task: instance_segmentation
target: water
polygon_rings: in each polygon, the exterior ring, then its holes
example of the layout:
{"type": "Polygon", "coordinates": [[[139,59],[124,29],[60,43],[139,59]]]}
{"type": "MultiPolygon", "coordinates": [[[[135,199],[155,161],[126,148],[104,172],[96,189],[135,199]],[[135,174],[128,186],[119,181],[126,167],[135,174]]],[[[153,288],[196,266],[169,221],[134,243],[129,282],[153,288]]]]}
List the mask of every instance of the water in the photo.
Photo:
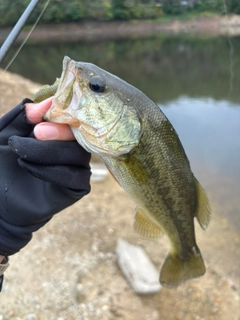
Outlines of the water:
{"type": "Polygon", "coordinates": [[[240,178],[240,96],[239,92],[240,84],[240,58],[238,52],[240,52],[240,37],[231,39],[234,52],[231,62],[233,75],[230,71],[230,51],[228,39],[224,37],[214,38],[197,38],[187,35],[182,36],[162,36],[145,39],[81,43],[61,43],[45,44],[31,43],[25,46],[9,70],[40,83],[53,83],[56,77],[60,76],[63,55],[67,55],[76,60],[92,62],[124,79],[140,89],[154,101],[160,105],[176,129],[182,141],[191,163],[192,169],[207,191],[212,201],[222,205],[216,214],[223,217],[227,217],[231,224],[239,231],[240,227],[239,210],[240,178]]]}
{"type": "Polygon", "coordinates": [[[174,126],[180,137],[190,161],[192,169],[194,173],[206,190],[212,203],[218,202],[218,210],[213,210],[214,217],[219,216],[228,220],[239,233],[240,227],[239,211],[240,179],[240,107],[226,100],[218,101],[211,98],[199,98],[195,99],[184,96],[161,106],[162,109],[174,126]]]}
{"type": "MultiPolygon", "coordinates": [[[[75,60],[92,62],[126,80],[143,91],[153,100],[161,103],[177,99],[181,96],[212,98],[216,100],[225,100],[240,104],[239,90],[240,82],[240,58],[238,52],[240,52],[240,37],[231,39],[234,50],[232,64],[234,75],[230,85],[230,51],[228,39],[224,37],[214,38],[197,38],[185,35],[176,37],[162,36],[144,39],[82,43],[62,43],[44,44],[32,43],[25,45],[17,58],[12,65],[9,70],[20,74],[39,83],[51,83],[60,75],[63,56],[67,55],[75,60]]],[[[7,57],[11,58],[16,49],[12,49],[7,57]]],[[[2,66],[7,64],[7,58],[2,66]]]]}

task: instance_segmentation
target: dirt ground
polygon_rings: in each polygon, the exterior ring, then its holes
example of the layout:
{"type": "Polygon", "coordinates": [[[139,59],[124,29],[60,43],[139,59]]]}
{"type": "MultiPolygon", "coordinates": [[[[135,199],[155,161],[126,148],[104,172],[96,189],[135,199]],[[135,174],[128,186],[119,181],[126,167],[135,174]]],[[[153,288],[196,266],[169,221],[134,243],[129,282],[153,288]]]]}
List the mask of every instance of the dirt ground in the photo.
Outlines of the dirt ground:
{"type": "MultiPolygon", "coordinates": [[[[211,320],[239,320],[240,310],[239,300],[240,254],[239,249],[240,237],[226,219],[222,219],[215,214],[223,209],[218,201],[221,197],[221,188],[219,188],[217,196],[212,193],[210,188],[209,196],[212,204],[213,217],[208,230],[204,232],[196,225],[197,240],[203,254],[207,269],[206,274],[201,278],[187,282],[176,289],[162,288],[160,292],[146,296],[136,295],[122,275],[117,265],[115,251],[117,239],[122,238],[133,244],[138,244],[143,247],[158,270],[159,270],[169,249],[169,243],[165,236],[155,241],[148,241],[140,239],[133,231],[134,206],[125,193],[109,175],[105,181],[100,183],[92,183],[92,190],[90,195],[58,214],[43,228],[35,234],[31,243],[20,252],[11,258],[11,265],[5,275],[4,289],[0,296],[0,320],[69,320],[73,319],[96,320],[211,320]]],[[[0,116],[21,101],[26,96],[31,97],[32,93],[36,91],[39,86],[16,75],[6,73],[0,76],[0,116]]],[[[208,181],[209,187],[213,181],[208,181]]]]}

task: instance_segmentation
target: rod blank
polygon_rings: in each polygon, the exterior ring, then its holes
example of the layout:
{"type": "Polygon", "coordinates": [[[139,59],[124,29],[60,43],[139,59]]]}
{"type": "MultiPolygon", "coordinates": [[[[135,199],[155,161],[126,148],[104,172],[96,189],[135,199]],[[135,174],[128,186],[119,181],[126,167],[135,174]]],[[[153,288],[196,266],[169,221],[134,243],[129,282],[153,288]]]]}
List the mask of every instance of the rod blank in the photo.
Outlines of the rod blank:
{"type": "Polygon", "coordinates": [[[20,18],[5,41],[1,47],[0,52],[0,63],[2,62],[10,48],[18,36],[25,24],[28,18],[31,14],[37,5],[40,0],[32,0],[29,4],[20,18]]]}

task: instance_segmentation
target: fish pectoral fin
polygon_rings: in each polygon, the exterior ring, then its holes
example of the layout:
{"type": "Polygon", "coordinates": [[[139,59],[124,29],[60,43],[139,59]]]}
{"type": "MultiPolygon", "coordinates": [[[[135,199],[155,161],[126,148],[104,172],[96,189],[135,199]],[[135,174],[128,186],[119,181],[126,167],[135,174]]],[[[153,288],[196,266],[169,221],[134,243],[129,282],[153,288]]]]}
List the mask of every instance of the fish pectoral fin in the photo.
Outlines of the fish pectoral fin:
{"type": "Polygon", "coordinates": [[[137,211],[135,216],[134,229],[141,237],[151,239],[160,238],[158,237],[162,236],[163,232],[160,227],[155,224],[148,219],[142,211],[141,209],[137,211]]]}
{"type": "Polygon", "coordinates": [[[210,221],[211,217],[211,210],[208,198],[204,190],[196,178],[195,179],[195,183],[197,195],[198,203],[196,215],[196,217],[202,229],[205,230],[207,227],[210,221]]]}
{"type": "Polygon", "coordinates": [[[196,278],[201,276],[205,273],[206,269],[202,258],[199,250],[196,246],[193,251],[195,251],[189,259],[185,260],[180,259],[178,256],[171,253],[168,255],[163,265],[160,275],[160,282],[164,287],[174,288],[178,286],[186,280],[196,278]]]}

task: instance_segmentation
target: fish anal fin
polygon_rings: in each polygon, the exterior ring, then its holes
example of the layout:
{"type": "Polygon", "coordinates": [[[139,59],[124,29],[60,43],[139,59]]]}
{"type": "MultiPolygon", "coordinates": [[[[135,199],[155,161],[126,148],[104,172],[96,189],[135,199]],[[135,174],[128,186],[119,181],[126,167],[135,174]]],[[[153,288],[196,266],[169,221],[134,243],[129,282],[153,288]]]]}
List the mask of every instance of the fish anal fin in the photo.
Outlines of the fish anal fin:
{"type": "Polygon", "coordinates": [[[206,269],[202,258],[199,250],[196,246],[193,251],[194,251],[192,255],[189,259],[185,260],[180,259],[178,256],[171,253],[168,255],[162,267],[160,275],[160,282],[164,287],[174,288],[178,286],[185,281],[190,279],[197,278],[201,276],[205,273],[206,269]]]}
{"type": "Polygon", "coordinates": [[[206,230],[211,218],[211,210],[209,201],[207,196],[204,190],[196,178],[195,179],[195,183],[197,195],[198,203],[196,215],[196,217],[200,225],[203,230],[206,230]]]}
{"type": "Polygon", "coordinates": [[[144,213],[143,213],[141,210],[141,209],[136,212],[134,225],[134,229],[141,237],[149,239],[153,239],[161,237],[163,233],[160,227],[155,224],[146,217],[144,213]]]}

